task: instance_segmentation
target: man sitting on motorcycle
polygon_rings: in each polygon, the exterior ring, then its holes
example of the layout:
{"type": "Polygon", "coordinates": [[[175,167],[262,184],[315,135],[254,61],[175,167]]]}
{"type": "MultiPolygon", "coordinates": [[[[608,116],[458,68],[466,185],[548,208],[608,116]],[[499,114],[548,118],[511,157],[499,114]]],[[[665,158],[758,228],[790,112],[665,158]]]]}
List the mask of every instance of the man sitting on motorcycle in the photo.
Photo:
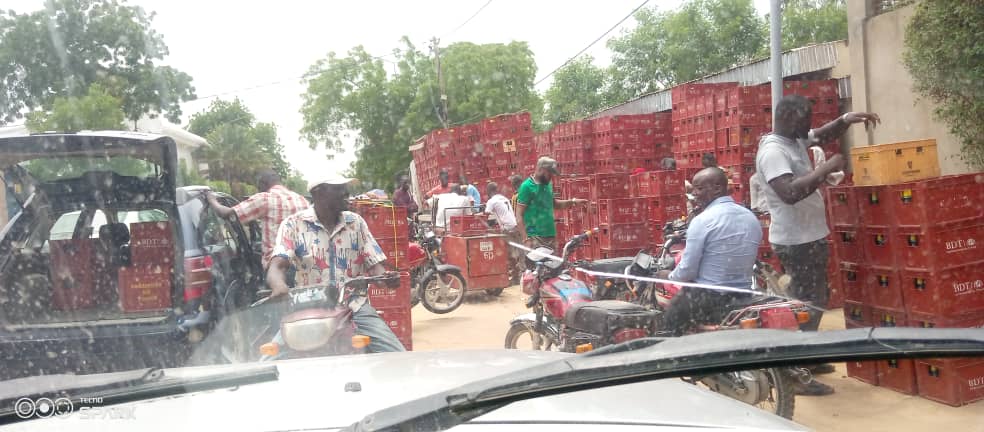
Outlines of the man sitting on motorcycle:
{"type": "MultiPolygon", "coordinates": [[[[664,271],[659,274],[661,278],[684,282],[692,282],[751,291],[753,268],[763,233],[759,220],[746,208],[736,203],[729,194],[727,174],[716,166],[700,170],[693,178],[693,190],[698,206],[703,209],[689,224],[686,235],[686,244],[681,261],[672,272],[664,271]]],[[[688,333],[700,324],[716,323],[723,318],[729,304],[748,298],[749,294],[703,288],[683,287],[673,298],[663,316],[663,330],[678,336],[688,333]]]]}
{"type": "MultiPolygon", "coordinates": [[[[267,271],[267,282],[272,292],[271,297],[287,294],[286,272],[293,265],[296,269],[297,286],[325,284],[332,285],[341,289],[349,278],[371,275],[379,275],[386,272],[381,264],[387,259],[362,217],[355,213],[347,211],[349,194],[347,186],[353,179],[336,178],[314,183],[310,188],[314,206],[285,218],[279,229],[271,262],[267,271]]],[[[364,294],[347,290],[342,295],[342,303],[349,305],[353,312],[352,318],[358,334],[370,337],[369,352],[405,351],[404,347],[386,323],[381,319],[364,294]]]]}

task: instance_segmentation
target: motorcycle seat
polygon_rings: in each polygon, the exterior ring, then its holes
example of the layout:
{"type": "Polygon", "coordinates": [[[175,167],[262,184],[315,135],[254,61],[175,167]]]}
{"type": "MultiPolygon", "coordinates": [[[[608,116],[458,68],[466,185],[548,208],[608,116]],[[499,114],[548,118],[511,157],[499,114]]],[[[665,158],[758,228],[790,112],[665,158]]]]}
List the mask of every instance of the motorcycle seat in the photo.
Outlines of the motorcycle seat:
{"type": "Polygon", "coordinates": [[[658,313],[640,305],[628,302],[613,300],[601,300],[590,302],[578,303],[571,306],[565,314],[565,325],[570,328],[580,330],[599,335],[607,335],[613,327],[648,327],[658,313]]]}
{"type": "Polygon", "coordinates": [[[785,301],[784,299],[772,296],[750,295],[742,296],[736,298],[730,302],[730,306],[734,308],[742,308],[776,302],[781,302],[785,301]]]}
{"type": "Polygon", "coordinates": [[[588,270],[608,273],[623,274],[626,267],[630,266],[633,263],[634,257],[619,257],[615,258],[601,259],[584,263],[583,267],[588,270]]]}

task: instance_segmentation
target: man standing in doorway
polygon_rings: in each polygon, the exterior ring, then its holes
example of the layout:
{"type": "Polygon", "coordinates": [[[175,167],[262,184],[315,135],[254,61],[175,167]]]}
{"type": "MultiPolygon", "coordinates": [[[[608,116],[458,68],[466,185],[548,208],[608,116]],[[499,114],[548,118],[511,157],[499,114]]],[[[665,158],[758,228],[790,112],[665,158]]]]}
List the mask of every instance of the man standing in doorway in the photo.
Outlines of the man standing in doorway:
{"type": "Polygon", "coordinates": [[[552,183],[553,176],[560,174],[555,160],[548,157],[542,157],[538,160],[534,173],[522,183],[518,191],[517,226],[524,239],[524,243],[530,248],[548,247],[556,251],[556,228],[554,220],[554,208],[564,209],[579,204],[586,204],[588,200],[580,199],[559,200],[554,198],[552,183]]]}
{"type": "Polygon", "coordinates": [[[279,228],[271,262],[267,275],[267,282],[274,298],[288,293],[286,274],[289,268],[296,268],[298,285],[326,284],[340,289],[341,303],[349,306],[353,312],[353,320],[358,334],[370,337],[369,352],[386,352],[405,351],[403,345],[370,304],[365,293],[342,288],[348,279],[368,275],[382,275],[385,271],[382,265],[386,258],[362,217],[355,213],[347,211],[349,194],[347,185],[354,180],[343,178],[332,178],[313,183],[310,189],[314,203],[312,207],[288,217],[279,228]]]}
{"type": "Polygon", "coordinates": [[[230,208],[222,205],[214,194],[210,193],[206,196],[210,206],[220,217],[227,218],[236,216],[243,225],[259,220],[261,224],[262,246],[262,261],[264,268],[269,264],[277,230],[284,219],[291,215],[309,207],[307,199],[283,186],[280,177],[276,172],[268,170],[260,173],[257,180],[257,188],[260,192],[253,195],[244,201],[230,208]]]}
{"type": "MultiPolygon", "coordinates": [[[[771,217],[769,239],[785,271],[792,279],[789,289],[795,298],[825,309],[829,298],[827,267],[829,256],[827,237],[829,233],[823,199],[818,189],[828,175],[843,169],[846,157],[838,153],[814,170],[806,149],[814,142],[836,139],[845,133],[850,125],[860,123],[873,126],[881,121],[875,113],[849,113],[817,129],[810,129],[812,112],[810,100],[793,94],[780,100],[775,109],[776,122],[775,131],[762,137],[756,159],[756,176],[762,176],[758,180],[767,185],[763,191],[771,217]]],[[[834,392],[829,386],[814,381],[797,393],[807,395],[825,395],[834,392]]],[[[803,331],[817,331],[823,313],[813,309],[810,321],[800,326],[803,331]]],[[[832,372],[831,364],[813,368],[815,373],[832,372]]]]}

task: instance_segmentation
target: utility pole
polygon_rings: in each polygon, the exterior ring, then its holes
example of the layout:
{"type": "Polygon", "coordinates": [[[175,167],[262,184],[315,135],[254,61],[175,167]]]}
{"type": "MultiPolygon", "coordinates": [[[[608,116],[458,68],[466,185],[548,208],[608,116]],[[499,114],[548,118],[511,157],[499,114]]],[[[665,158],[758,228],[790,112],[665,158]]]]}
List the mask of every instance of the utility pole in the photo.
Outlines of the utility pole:
{"type": "Polygon", "coordinates": [[[772,96],[773,130],[775,130],[776,124],[776,107],[783,94],[782,52],[781,47],[781,0],[771,0],[770,21],[771,74],[771,92],[772,96]]]}
{"type": "Polygon", "coordinates": [[[439,118],[446,129],[448,126],[448,101],[445,82],[441,64],[440,47],[440,40],[435,36],[431,41],[431,50],[435,57],[435,61],[440,95],[441,105],[439,111],[439,118]]]}

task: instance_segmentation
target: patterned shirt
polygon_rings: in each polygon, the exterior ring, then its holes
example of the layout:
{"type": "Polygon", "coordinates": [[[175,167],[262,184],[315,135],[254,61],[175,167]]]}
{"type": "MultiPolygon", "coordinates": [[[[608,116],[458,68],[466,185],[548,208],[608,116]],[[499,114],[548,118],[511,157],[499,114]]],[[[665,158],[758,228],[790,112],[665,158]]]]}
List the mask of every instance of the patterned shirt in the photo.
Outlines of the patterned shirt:
{"type": "MultiPolygon", "coordinates": [[[[286,218],[278,230],[273,256],[287,259],[296,270],[296,282],[298,286],[325,284],[331,284],[333,272],[335,286],[341,288],[348,279],[365,275],[369,268],[386,260],[386,256],[370,232],[364,219],[356,213],[346,211],[342,213],[341,221],[329,231],[321,223],[317,217],[313,208],[309,208],[286,218]],[[334,254],[334,273],[330,262],[334,254]]],[[[365,303],[366,298],[349,290],[340,293],[342,304],[348,304],[355,312],[365,303]]]]}
{"type": "Polygon", "coordinates": [[[268,265],[271,258],[277,231],[283,221],[289,216],[309,207],[307,199],[281,185],[277,185],[270,188],[268,192],[257,193],[232,208],[241,223],[245,224],[257,220],[261,220],[262,236],[262,246],[263,254],[262,261],[264,268],[268,265]]]}

